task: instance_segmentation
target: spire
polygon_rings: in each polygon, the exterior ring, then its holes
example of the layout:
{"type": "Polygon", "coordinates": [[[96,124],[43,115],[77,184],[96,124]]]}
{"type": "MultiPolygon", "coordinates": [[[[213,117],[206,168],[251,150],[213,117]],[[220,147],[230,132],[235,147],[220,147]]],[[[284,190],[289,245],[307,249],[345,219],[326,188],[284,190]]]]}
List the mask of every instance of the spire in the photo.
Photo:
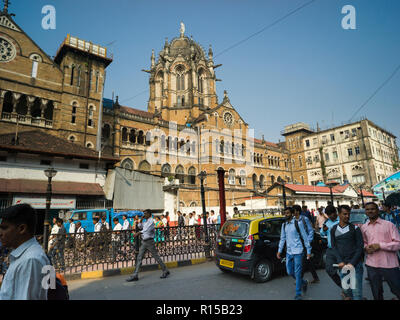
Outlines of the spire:
{"type": "Polygon", "coordinates": [[[168,47],[169,46],[168,37],[166,37],[165,40],[164,48],[168,47]]]}
{"type": "Polygon", "coordinates": [[[154,49],[152,49],[151,62],[151,68],[154,68],[155,64],[155,58],[154,49]]]}
{"type": "Polygon", "coordinates": [[[209,55],[209,60],[211,60],[212,62],[213,58],[213,53],[211,43],[209,46],[208,57],[209,55]]]}
{"type": "Polygon", "coordinates": [[[3,0],[4,4],[3,13],[7,13],[6,14],[8,13],[9,0],[3,0]]]}

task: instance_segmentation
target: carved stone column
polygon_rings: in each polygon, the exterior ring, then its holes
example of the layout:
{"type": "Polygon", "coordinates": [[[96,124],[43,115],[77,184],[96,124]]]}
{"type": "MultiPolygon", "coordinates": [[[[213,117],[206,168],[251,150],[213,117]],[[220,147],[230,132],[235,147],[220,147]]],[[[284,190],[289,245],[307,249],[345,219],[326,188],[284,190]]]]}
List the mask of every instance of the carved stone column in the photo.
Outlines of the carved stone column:
{"type": "Polygon", "coordinates": [[[3,107],[5,96],[6,91],[2,90],[0,90],[0,117],[1,119],[1,115],[2,113],[3,107]]]}
{"type": "Polygon", "coordinates": [[[45,110],[49,101],[50,100],[42,99],[41,100],[41,107],[40,105],[41,113],[41,124],[44,125],[45,125],[45,118],[44,116],[45,110]]]}
{"type": "Polygon", "coordinates": [[[34,103],[35,99],[35,97],[33,96],[27,96],[27,114],[26,118],[28,123],[31,123],[32,115],[32,107],[34,103]]]}
{"type": "Polygon", "coordinates": [[[11,119],[17,119],[17,107],[19,100],[21,96],[21,94],[17,93],[12,93],[12,99],[13,109],[11,115],[11,119]]]}

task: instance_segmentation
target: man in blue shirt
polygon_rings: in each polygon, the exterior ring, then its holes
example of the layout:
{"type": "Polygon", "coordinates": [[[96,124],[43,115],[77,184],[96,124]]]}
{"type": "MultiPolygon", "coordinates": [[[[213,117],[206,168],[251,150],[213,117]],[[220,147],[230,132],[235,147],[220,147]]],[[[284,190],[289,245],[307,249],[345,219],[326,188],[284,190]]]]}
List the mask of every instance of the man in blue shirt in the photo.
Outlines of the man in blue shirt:
{"type": "Polygon", "coordinates": [[[298,223],[294,216],[294,209],[290,207],[285,209],[286,222],[282,225],[281,236],[277,256],[280,261],[283,250],[286,242],[286,268],[289,275],[296,279],[296,293],[295,300],[302,300],[302,290],[306,293],[308,282],[302,279],[302,262],[305,249],[308,260],[311,256],[311,248],[307,234],[302,223],[298,223]]]}
{"type": "Polygon", "coordinates": [[[387,221],[393,222],[392,223],[396,226],[400,233],[400,215],[394,211],[392,210],[391,206],[388,202],[384,202],[382,208],[383,206],[383,210],[381,218],[387,221]]]}
{"type": "MultiPolygon", "coordinates": [[[[313,225],[312,225],[310,220],[304,214],[303,216],[302,208],[298,205],[294,205],[293,207],[294,211],[294,215],[295,219],[300,223],[298,224],[302,223],[307,234],[310,245],[311,247],[314,237],[314,230],[313,225]]],[[[305,268],[308,267],[308,269],[312,275],[314,279],[310,282],[312,283],[319,283],[319,278],[317,274],[314,266],[311,259],[304,259],[304,255],[303,258],[303,266],[302,271],[304,277],[305,268]]],[[[303,210],[308,208],[305,206],[303,206],[303,210]]]]}

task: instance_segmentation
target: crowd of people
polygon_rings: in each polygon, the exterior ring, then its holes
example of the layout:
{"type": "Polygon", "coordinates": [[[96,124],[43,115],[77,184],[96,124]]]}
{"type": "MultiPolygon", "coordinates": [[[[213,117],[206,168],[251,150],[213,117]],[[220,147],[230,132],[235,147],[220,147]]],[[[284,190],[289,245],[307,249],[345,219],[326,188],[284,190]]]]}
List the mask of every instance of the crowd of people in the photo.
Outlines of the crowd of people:
{"type": "Polygon", "coordinates": [[[400,271],[399,267],[400,233],[400,217],[399,210],[393,208],[387,203],[383,203],[380,208],[375,202],[370,202],[365,205],[365,213],[368,218],[364,223],[358,226],[349,222],[351,209],[348,205],[342,205],[337,208],[332,205],[318,209],[316,217],[304,207],[296,206],[285,208],[284,213],[287,221],[282,225],[281,234],[277,258],[281,259],[286,246],[286,265],[287,273],[294,278],[296,283],[295,300],[302,300],[302,293],[306,292],[308,287],[308,281],[303,278],[306,266],[314,277],[311,283],[318,283],[319,279],[311,260],[311,249],[315,231],[319,231],[321,236],[327,237],[328,247],[326,255],[326,272],[341,291],[342,298],[346,300],[363,300],[363,283],[364,265],[367,272],[367,279],[370,283],[372,294],[375,300],[383,300],[383,279],[387,282],[393,294],[400,300],[400,271]]]}

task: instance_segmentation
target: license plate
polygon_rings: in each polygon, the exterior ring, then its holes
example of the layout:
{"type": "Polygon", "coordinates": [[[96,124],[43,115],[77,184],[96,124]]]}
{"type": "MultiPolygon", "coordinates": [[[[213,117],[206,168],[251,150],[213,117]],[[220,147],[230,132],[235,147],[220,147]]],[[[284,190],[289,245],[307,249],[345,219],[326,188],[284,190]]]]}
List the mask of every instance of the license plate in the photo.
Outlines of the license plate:
{"type": "Polygon", "coordinates": [[[232,261],[230,261],[222,259],[220,261],[220,265],[225,267],[233,269],[234,265],[234,262],[232,261]]]}

